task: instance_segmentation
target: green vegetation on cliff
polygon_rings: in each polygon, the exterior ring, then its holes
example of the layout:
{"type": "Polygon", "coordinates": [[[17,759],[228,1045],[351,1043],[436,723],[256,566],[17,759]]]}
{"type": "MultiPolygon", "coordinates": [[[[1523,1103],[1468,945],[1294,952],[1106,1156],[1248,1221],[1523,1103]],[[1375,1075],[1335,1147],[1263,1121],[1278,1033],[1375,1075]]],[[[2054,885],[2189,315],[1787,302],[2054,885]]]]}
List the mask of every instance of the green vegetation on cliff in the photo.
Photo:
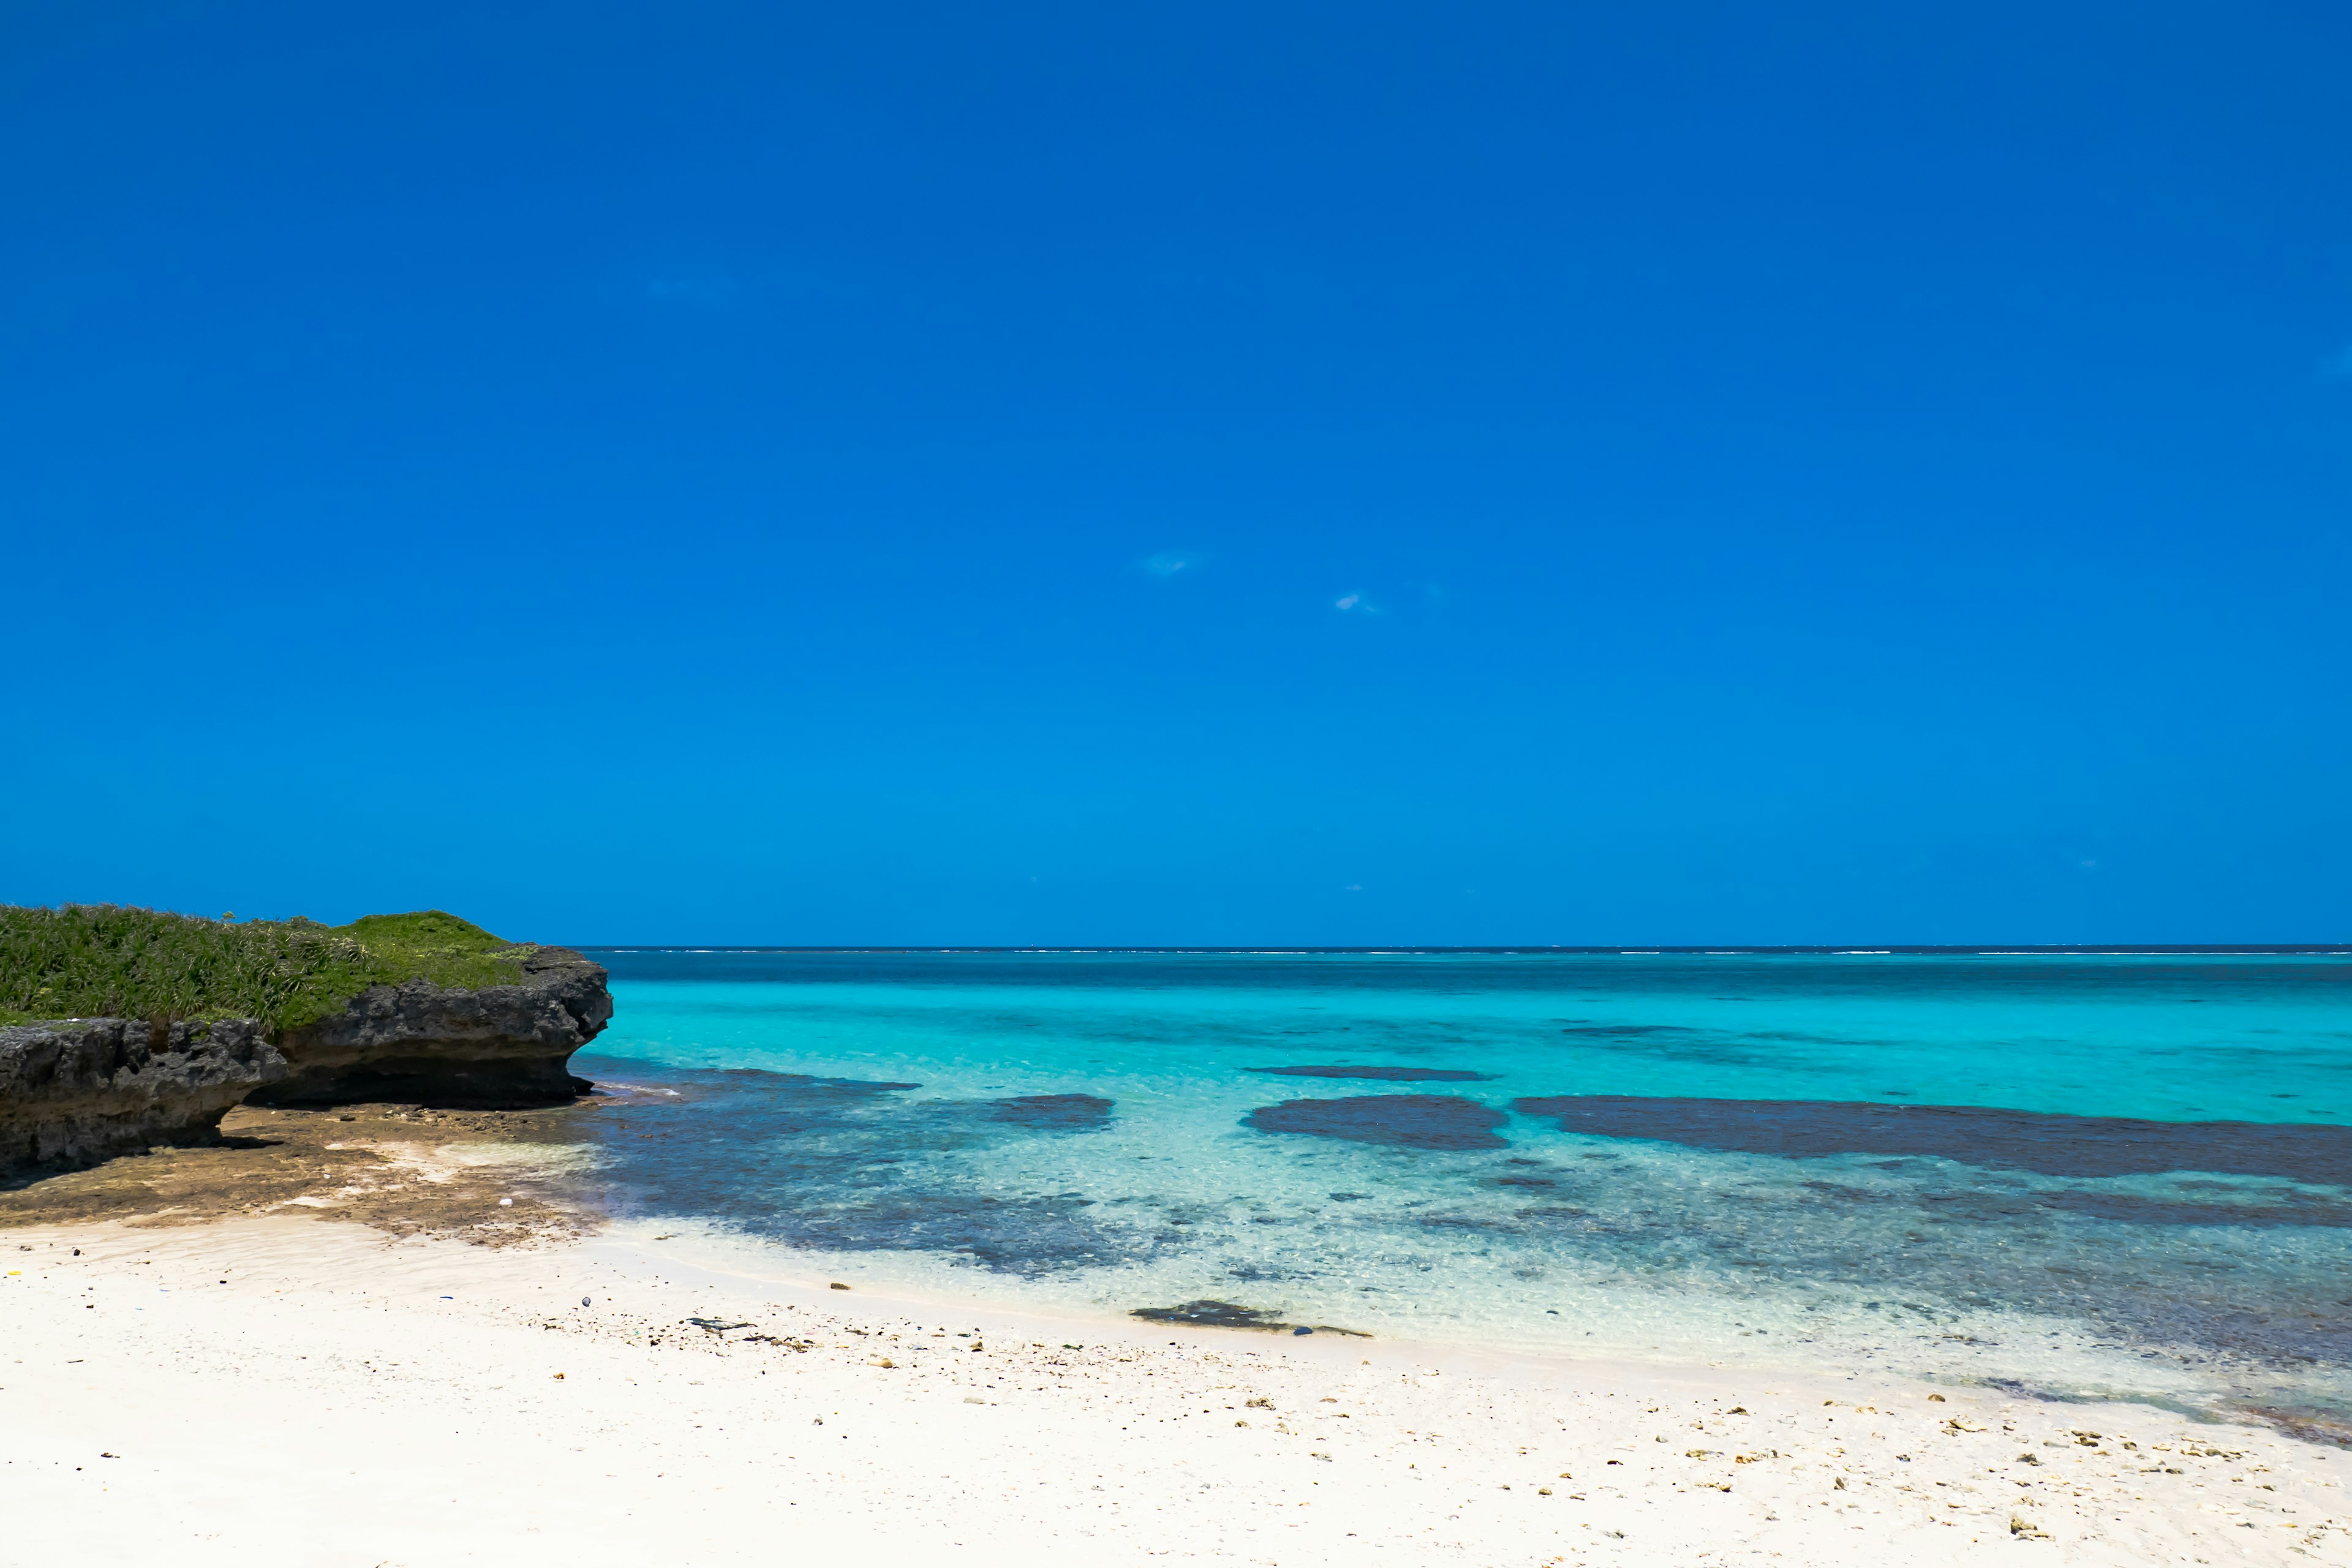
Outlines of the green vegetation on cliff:
{"type": "Polygon", "coordinates": [[[456,916],[438,911],[368,916],[339,928],[299,918],[285,921],[211,920],[114,905],[68,905],[58,908],[0,906],[0,1024],[71,1017],[124,1016],[151,1019],[253,1017],[277,1032],[326,1016],[371,985],[422,979],[455,988],[520,983],[528,946],[509,943],[456,916]]]}

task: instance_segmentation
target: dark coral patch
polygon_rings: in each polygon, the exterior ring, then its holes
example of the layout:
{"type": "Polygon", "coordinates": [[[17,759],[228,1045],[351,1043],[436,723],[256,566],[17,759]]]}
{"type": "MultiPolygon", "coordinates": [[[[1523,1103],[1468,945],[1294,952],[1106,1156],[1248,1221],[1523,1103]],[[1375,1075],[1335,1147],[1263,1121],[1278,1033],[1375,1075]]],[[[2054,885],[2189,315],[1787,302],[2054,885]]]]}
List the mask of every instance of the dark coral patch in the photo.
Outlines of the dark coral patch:
{"type": "Polygon", "coordinates": [[[1395,1066],[1332,1064],[1247,1068],[1250,1072],[1266,1075],[1306,1078],[1365,1079],[1388,1081],[1436,1081],[1457,1082],[1490,1081],[1492,1076],[1467,1070],[1395,1066]]]}
{"type": "Polygon", "coordinates": [[[1493,1130],[1506,1120],[1502,1112],[1474,1100],[1455,1097],[1423,1095],[1381,1095],[1335,1100],[1297,1100],[1257,1109],[1244,1118],[1244,1124],[1264,1132],[1306,1134],[1403,1148],[1451,1150],[1484,1150],[1508,1146],[1493,1130]]]}
{"type": "Polygon", "coordinates": [[[2042,1206],[2127,1224],[2266,1227],[2298,1226],[2352,1228],[2352,1207],[2294,1192],[2273,1194],[2258,1189],[2248,1194],[2258,1201],[2218,1203],[2173,1201],[2099,1191],[2063,1191],[2036,1194],[2042,1206]]]}
{"type": "Polygon", "coordinates": [[[1084,1094],[1048,1094],[1020,1097],[987,1102],[990,1117],[994,1121],[1044,1130],[1087,1131],[1108,1124],[1115,1102],[1106,1098],[1084,1094]]]}
{"type": "Polygon", "coordinates": [[[2321,1184],[2352,1185],[2352,1127],[2296,1123],[2176,1122],[2075,1116],[1973,1106],[1906,1106],[1884,1103],[1591,1096],[1515,1100],[1514,1110],[1555,1120],[1563,1131],[1607,1137],[1655,1140],[1704,1149],[1803,1158],[1851,1153],[1943,1158],[1988,1169],[2014,1169],[2063,1177],[2100,1177],[2190,1170],[2277,1177],[2321,1184]]]}
{"type": "Polygon", "coordinates": [[[749,1069],[705,1070],[603,1058],[594,1075],[626,1090],[581,1128],[614,1153],[602,1200],[624,1213],[712,1215],[793,1246],[833,1251],[927,1249],[953,1254],[988,1269],[1025,1274],[1115,1262],[1132,1246],[1122,1228],[1096,1218],[1092,1200],[1075,1193],[1003,1197],[923,1178],[921,1155],[980,1156],[1016,1141],[1097,1124],[1111,1102],[1087,1096],[1031,1098],[1086,1104],[906,1099],[912,1083],[824,1079],[749,1069]]]}

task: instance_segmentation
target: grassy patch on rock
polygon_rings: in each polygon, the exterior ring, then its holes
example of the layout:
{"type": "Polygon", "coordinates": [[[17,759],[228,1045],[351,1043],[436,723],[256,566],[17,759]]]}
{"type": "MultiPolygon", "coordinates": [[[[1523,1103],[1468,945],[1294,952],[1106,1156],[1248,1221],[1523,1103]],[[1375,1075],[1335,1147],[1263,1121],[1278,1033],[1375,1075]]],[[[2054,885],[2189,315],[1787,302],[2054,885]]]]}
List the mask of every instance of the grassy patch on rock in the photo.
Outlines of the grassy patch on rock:
{"type": "Polygon", "coordinates": [[[331,1013],[371,985],[422,979],[452,988],[520,983],[529,946],[511,943],[442,910],[367,916],[340,928],[300,918],[283,921],[211,920],[116,905],[68,905],[55,908],[0,906],[0,1024],[73,1017],[124,1016],[154,1020],[236,1017],[258,1018],[273,1032],[301,1026],[331,1013]]]}

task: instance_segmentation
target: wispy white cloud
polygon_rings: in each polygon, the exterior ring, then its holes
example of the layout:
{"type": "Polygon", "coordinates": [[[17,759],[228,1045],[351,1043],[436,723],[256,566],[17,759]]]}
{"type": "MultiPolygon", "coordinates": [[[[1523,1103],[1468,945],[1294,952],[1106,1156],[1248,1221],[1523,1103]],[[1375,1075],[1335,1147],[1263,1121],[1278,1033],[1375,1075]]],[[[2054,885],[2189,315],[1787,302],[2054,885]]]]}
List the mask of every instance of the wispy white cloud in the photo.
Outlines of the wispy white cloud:
{"type": "Polygon", "coordinates": [[[1384,613],[1383,607],[1360,591],[1350,591],[1334,601],[1334,608],[1342,613],[1362,616],[1379,616],[1384,613]]]}
{"type": "Polygon", "coordinates": [[[1198,574],[1206,563],[1206,558],[1202,552],[1181,550],[1170,550],[1158,552],[1134,563],[1135,569],[1158,580],[1168,581],[1198,574]]]}

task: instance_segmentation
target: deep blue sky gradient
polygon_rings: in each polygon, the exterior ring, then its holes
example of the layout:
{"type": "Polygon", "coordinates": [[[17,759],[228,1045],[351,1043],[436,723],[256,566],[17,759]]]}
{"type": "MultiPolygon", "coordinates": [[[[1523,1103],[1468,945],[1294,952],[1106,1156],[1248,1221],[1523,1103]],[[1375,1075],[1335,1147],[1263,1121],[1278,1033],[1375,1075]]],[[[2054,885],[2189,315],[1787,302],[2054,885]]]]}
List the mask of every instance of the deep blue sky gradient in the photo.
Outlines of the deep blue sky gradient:
{"type": "Polygon", "coordinates": [[[543,940],[801,942],[2274,941],[2351,938],[2352,14],[2329,5],[966,5],[93,4],[0,11],[0,531],[10,585],[0,776],[0,897],[329,917],[435,904],[543,940]]]}

